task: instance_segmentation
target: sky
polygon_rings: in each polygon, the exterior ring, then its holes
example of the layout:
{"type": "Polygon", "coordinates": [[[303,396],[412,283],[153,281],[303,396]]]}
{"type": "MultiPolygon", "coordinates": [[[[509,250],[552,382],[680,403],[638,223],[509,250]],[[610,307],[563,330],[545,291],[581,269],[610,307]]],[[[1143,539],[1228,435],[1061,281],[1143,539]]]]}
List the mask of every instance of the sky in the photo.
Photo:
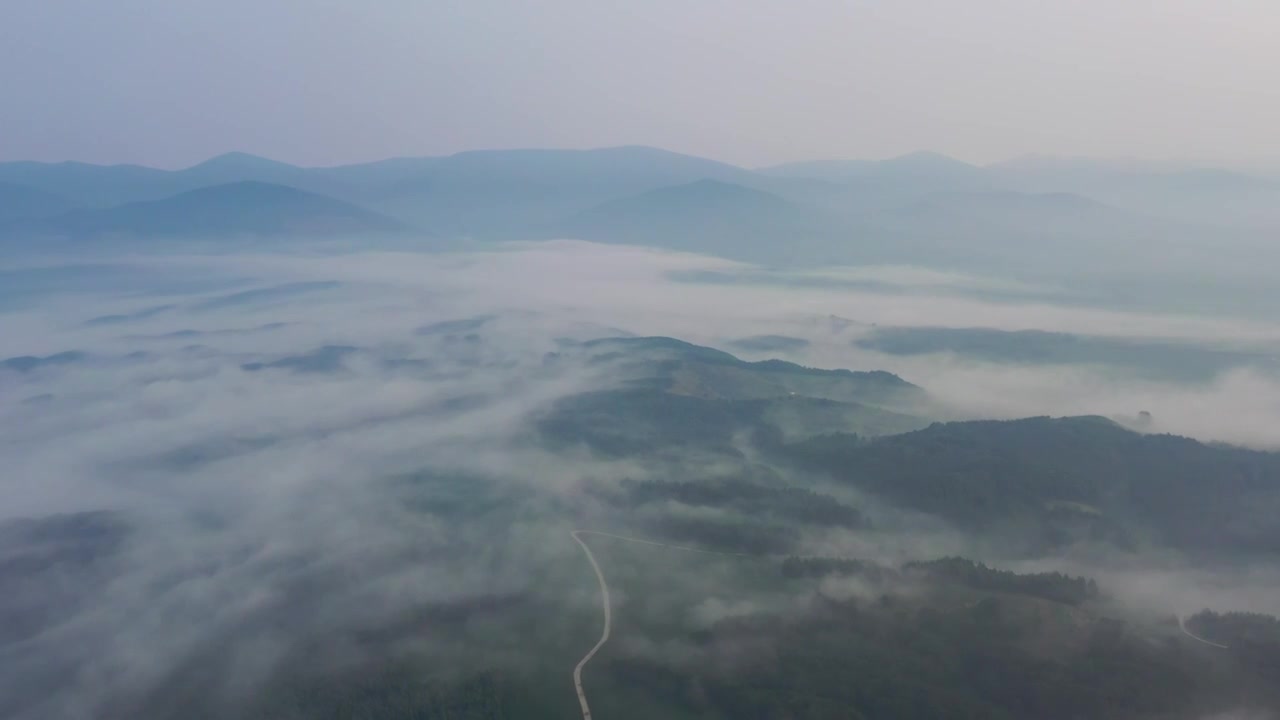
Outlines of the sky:
{"type": "Polygon", "coordinates": [[[305,165],[328,165],[407,155],[435,155],[480,148],[651,145],[751,166],[825,157],[881,158],[927,148],[982,164],[1031,153],[1188,161],[1229,166],[1279,166],[1280,64],[1280,5],[1273,0],[793,0],[643,0],[601,3],[584,0],[381,0],[375,4],[318,0],[4,0],[0,5],[0,160],[63,160],[179,167],[234,149],[305,165]]]}

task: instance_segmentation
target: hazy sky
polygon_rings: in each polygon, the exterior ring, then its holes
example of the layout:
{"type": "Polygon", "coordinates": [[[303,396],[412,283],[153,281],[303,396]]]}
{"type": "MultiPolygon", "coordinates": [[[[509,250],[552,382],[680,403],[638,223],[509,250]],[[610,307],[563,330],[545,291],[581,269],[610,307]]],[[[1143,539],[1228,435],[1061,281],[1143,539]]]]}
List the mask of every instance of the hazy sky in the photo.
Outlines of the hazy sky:
{"type": "Polygon", "coordinates": [[[584,0],[376,0],[0,0],[0,159],[78,160],[182,166],[233,148],[303,164],[332,164],[400,155],[443,154],[465,149],[528,146],[584,147],[644,143],[750,165],[820,157],[885,157],[927,147],[980,163],[1031,152],[1183,159],[1231,164],[1280,159],[1280,2],[1265,0],[650,0],[607,2],[584,0]]]}

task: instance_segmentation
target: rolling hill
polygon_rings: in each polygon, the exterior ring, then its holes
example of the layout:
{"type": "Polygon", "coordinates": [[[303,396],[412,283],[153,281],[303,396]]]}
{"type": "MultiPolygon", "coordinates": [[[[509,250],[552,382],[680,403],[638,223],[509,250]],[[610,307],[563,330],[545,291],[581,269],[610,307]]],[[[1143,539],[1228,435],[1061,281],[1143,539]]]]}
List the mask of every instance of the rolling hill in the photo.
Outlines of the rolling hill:
{"type": "Polygon", "coordinates": [[[1114,205],[1171,219],[1203,223],[1228,224],[1238,227],[1275,229],[1280,227],[1280,180],[1240,172],[1210,168],[1165,166],[1146,163],[1034,156],[1019,158],[990,166],[985,170],[1003,186],[1034,192],[1069,192],[1085,194],[1114,205]]]}
{"type": "Polygon", "coordinates": [[[890,372],[813,368],[782,360],[744,361],[727,352],[666,337],[615,337],[589,341],[572,350],[584,354],[592,363],[615,362],[624,364],[626,374],[674,394],[729,400],[772,399],[800,396],[887,406],[898,408],[917,404],[927,396],[921,388],[890,372]]]}
{"type": "Polygon", "coordinates": [[[750,171],[710,160],[646,147],[619,147],[588,150],[519,150],[471,151],[444,157],[394,159],[377,163],[326,169],[328,176],[360,188],[358,198],[370,207],[446,234],[504,238],[527,237],[528,230],[617,198],[665,186],[707,178],[740,181],[754,177],[750,171]]]}
{"type": "Polygon", "coordinates": [[[889,372],[816,369],[780,360],[748,362],[722,351],[666,337],[617,337],[566,346],[554,360],[570,359],[592,366],[608,366],[623,379],[622,386],[565,398],[540,421],[540,430],[552,443],[579,442],[607,454],[625,455],[687,449],[734,454],[735,438],[747,433],[774,441],[839,431],[871,436],[921,429],[927,422],[906,413],[928,400],[924,390],[889,372]]]}
{"type": "Polygon", "coordinates": [[[310,169],[240,152],[230,152],[215,157],[193,166],[172,173],[169,184],[175,192],[191,190],[216,185],[250,181],[282,185],[350,201],[359,195],[356,188],[342,181],[310,169]]]}
{"type": "Polygon", "coordinates": [[[230,152],[181,170],[168,170],[132,165],[98,165],[75,162],[52,163],[24,162],[0,163],[0,182],[20,184],[65,198],[71,207],[107,208],[127,203],[162,199],[187,191],[223,184],[250,181],[287,185],[300,189],[349,199],[353,191],[339,181],[308,169],[240,152],[230,152]]]}
{"type": "Polygon", "coordinates": [[[29,220],[49,217],[69,211],[76,207],[76,203],[62,196],[40,189],[14,183],[0,182],[0,223],[22,220],[29,220]]]}
{"type": "Polygon", "coordinates": [[[980,247],[996,242],[1006,252],[1004,238],[1013,236],[1015,244],[1036,244],[1036,238],[1074,238],[1076,245],[1101,242],[1104,250],[1120,240],[1144,240],[1176,233],[1179,226],[1116,208],[1074,193],[1026,193],[1010,191],[939,192],[928,194],[915,201],[876,216],[879,222],[904,229],[918,235],[973,235],[965,244],[973,243],[980,247]],[[985,235],[987,242],[980,242],[985,235]]]}
{"type": "Polygon", "coordinates": [[[1280,547],[1280,535],[1270,514],[1280,503],[1280,454],[1205,444],[1179,436],[1138,434],[1102,417],[1040,418],[1005,421],[977,421],[935,424],[923,430],[865,442],[854,436],[828,435],[796,444],[785,451],[795,462],[871,492],[894,504],[939,516],[970,531],[1049,547],[1081,541],[1110,543],[1130,549],[1145,542],[1195,553],[1274,554],[1280,547]]]}
{"type": "MultiPolygon", "coordinates": [[[[985,169],[934,152],[917,152],[880,161],[852,160],[824,160],[786,164],[757,170],[764,176],[792,182],[788,189],[797,187],[797,183],[808,182],[804,199],[842,217],[867,222],[866,215],[889,210],[916,202],[933,193],[978,192],[1008,189],[996,182],[985,169]]],[[[796,197],[787,191],[787,197],[796,197]]]]}
{"type": "MultiPolygon", "coordinates": [[[[927,151],[879,161],[818,161],[751,170],[716,161],[648,147],[629,146],[583,150],[533,149],[471,151],[437,157],[403,158],[335,167],[301,167],[242,153],[229,153],[174,172],[131,165],[17,162],[0,163],[0,224],[58,235],[127,233],[167,234],[192,229],[192,223],[159,219],[134,203],[171,202],[178,195],[239,183],[280,185],[352,205],[313,217],[318,233],[329,234],[333,225],[360,229],[400,221],[445,240],[498,241],[565,237],[675,249],[770,265],[799,265],[907,263],[1058,283],[1093,276],[1092,291],[1112,301],[1254,306],[1255,287],[1270,287],[1258,269],[1275,256],[1266,227],[1280,227],[1280,184],[1239,173],[1036,159],[980,167],[927,151]],[[1207,269],[1250,279],[1216,288],[1217,300],[1197,291],[1207,269]],[[1180,285],[1156,300],[1156,281],[1180,285]],[[1102,252],[1110,259],[1101,272],[1095,259],[1102,252]]],[[[195,224],[202,234],[278,233],[312,229],[312,223],[297,216],[237,224],[221,210],[195,224]]],[[[244,194],[242,216],[253,216],[258,202],[276,203],[244,194]]]]}
{"type": "Polygon", "coordinates": [[[1235,229],[1173,221],[1133,211],[1069,192],[1031,193],[1003,190],[928,192],[912,200],[860,216],[867,222],[903,238],[891,248],[899,261],[1005,275],[1018,278],[1060,277],[1065,273],[1074,277],[1149,273],[1223,266],[1233,259],[1215,243],[1222,242],[1261,250],[1256,237],[1235,229]],[[1106,256],[1106,266],[1099,268],[1097,257],[1106,256]]]}
{"type": "Polygon", "coordinates": [[[666,187],[606,203],[549,226],[542,234],[547,237],[565,237],[600,242],[643,245],[765,263],[819,262],[857,257],[856,238],[868,232],[819,209],[807,207],[768,192],[714,180],[701,180],[686,184],[666,187]]]}
{"type": "Polygon", "coordinates": [[[819,179],[836,182],[845,182],[857,180],[900,178],[928,179],[935,182],[947,180],[958,183],[975,183],[984,173],[984,169],[935,152],[921,151],[882,160],[834,159],[794,162],[761,168],[757,171],[768,176],[819,179]]]}
{"type": "Polygon", "coordinates": [[[757,169],[759,173],[773,177],[807,179],[819,180],[838,183],[866,177],[874,172],[878,162],[869,160],[855,159],[824,159],[820,160],[790,162],[757,169]]]}
{"type": "Polygon", "coordinates": [[[1233,368],[1251,368],[1274,373],[1279,363],[1274,355],[1262,351],[1198,343],[1151,339],[1122,338],[1029,330],[1008,331],[994,328],[910,327],[878,326],[854,343],[859,347],[902,356],[947,353],[986,362],[1034,365],[1039,364],[1089,365],[1136,376],[1183,382],[1207,382],[1233,368]]]}
{"type": "Polygon", "coordinates": [[[530,149],[468,151],[441,157],[403,158],[316,170],[330,177],[384,191],[410,190],[419,184],[440,188],[507,189],[549,188],[606,189],[612,192],[628,193],[705,178],[740,180],[753,176],[751,171],[708,159],[642,146],[626,146],[584,150],[530,149]]]}
{"type": "Polygon", "coordinates": [[[822,181],[833,187],[815,188],[833,204],[860,209],[885,206],[909,201],[931,193],[1003,189],[986,169],[935,152],[916,152],[880,161],[854,160],[825,160],[791,163],[759,169],[761,175],[780,179],[822,181]]]}
{"type": "Polygon", "coordinates": [[[335,235],[349,233],[396,233],[410,230],[405,224],[343,201],[281,185],[248,181],[213,186],[185,192],[162,200],[131,203],[107,209],[73,211],[40,222],[10,226],[11,232],[68,237],[124,236],[153,237],[161,236],[188,237],[249,236],[301,233],[312,235],[335,235]]]}
{"type": "Polygon", "coordinates": [[[177,192],[170,180],[171,172],[137,165],[100,165],[78,162],[48,163],[21,161],[0,163],[0,181],[26,186],[64,197],[78,205],[90,207],[107,207],[127,202],[162,197],[177,192]]]}
{"type": "Polygon", "coordinates": [[[226,153],[184,169],[166,170],[130,165],[97,165],[74,162],[55,163],[19,162],[0,163],[0,182],[17,184],[65,197],[74,205],[104,209],[126,203],[157,200],[204,187],[248,181],[285,185],[355,203],[446,235],[507,237],[610,200],[660,187],[708,178],[744,183],[770,181],[744,169],[712,160],[647,147],[629,146],[583,150],[533,149],[467,151],[448,156],[394,158],[376,162],[330,167],[301,167],[239,152],[226,153]]]}

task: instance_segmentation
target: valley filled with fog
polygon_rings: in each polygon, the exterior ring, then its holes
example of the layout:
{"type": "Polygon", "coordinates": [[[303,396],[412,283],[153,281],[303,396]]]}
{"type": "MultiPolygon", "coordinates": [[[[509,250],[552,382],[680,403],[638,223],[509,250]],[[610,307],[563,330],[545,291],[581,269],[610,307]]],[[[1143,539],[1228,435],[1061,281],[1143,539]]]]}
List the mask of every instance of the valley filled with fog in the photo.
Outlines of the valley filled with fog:
{"type": "MultiPolygon", "coordinates": [[[[0,441],[7,467],[0,533],[2,714],[15,717],[398,717],[564,717],[578,712],[570,671],[596,640],[602,619],[597,583],[570,531],[583,530],[610,588],[614,633],[582,673],[594,714],[603,717],[834,717],[845,707],[873,716],[1207,717],[1275,708],[1279,566],[1280,328],[1258,304],[1196,307],[1183,279],[1210,256],[1235,263],[1250,247],[1204,243],[1182,257],[1162,249],[1163,236],[1113,242],[1170,263],[1097,266],[1087,244],[1105,239],[1088,218],[1069,228],[1083,245],[1066,259],[1044,255],[1023,227],[1042,209],[1077,219],[1094,211],[1081,200],[988,196],[959,204],[993,216],[946,227],[1026,249],[1025,263],[952,262],[932,241],[909,247],[847,223],[808,232],[820,209],[778,225],[754,215],[770,203],[752,195],[737,218],[736,191],[702,180],[625,199],[643,180],[621,171],[614,198],[598,198],[600,167],[581,186],[535,202],[503,181],[498,199],[477,191],[448,203],[457,223],[505,217],[507,228],[417,231],[406,215],[376,228],[347,226],[376,203],[335,224],[327,206],[261,200],[272,224],[234,230],[203,224],[208,212],[254,222],[252,214],[182,203],[73,211],[79,230],[52,219],[11,223],[0,271],[0,441]],[[526,229],[568,209],[592,220],[576,233],[526,229]],[[805,243],[822,245],[830,261],[805,263],[784,255],[805,243]],[[109,212],[138,224],[90,231],[88,221],[109,212]]],[[[937,193],[910,194],[885,179],[877,192],[906,224],[925,222],[937,193]]],[[[812,178],[821,193],[852,193],[872,180],[812,178]]],[[[756,184],[797,171],[746,173],[756,184]]]]}

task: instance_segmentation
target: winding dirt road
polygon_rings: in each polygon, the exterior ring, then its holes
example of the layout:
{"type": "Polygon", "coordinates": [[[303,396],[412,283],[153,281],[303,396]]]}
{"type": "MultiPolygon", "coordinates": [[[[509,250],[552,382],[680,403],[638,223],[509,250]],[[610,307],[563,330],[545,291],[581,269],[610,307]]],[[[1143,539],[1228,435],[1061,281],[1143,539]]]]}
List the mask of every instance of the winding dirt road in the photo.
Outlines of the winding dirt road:
{"type": "Polygon", "coordinates": [[[1182,633],[1200,642],[1210,646],[1222,649],[1229,649],[1229,646],[1213,642],[1205,639],[1189,631],[1186,627],[1181,615],[1178,615],[1178,621],[1179,627],[1182,633]]]}
{"type": "Polygon", "coordinates": [[[611,606],[608,585],[598,563],[591,550],[581,536],[592,535],[611,538],[641,544],[694,553],[741,557],[751,557],[749,553],[735,553],[709,550],[687,546],[675,545],[637,538],[590,530],[573,530],[571,535],[585,553],[596,575],[600,589],[604,616],[603,632],[595,645],[576,665],[573,673],[574,683],[583,714],[583,720],[592,720],[588,701],[582,684],[581,675],[583,668],[605,644],[609,639],[611,631],[611,606]]]}
{"type": "Polygon", "coordinates": [[[597,577],[601,593],[604,616],[603,630],[600,638],[595,645],[576,665],[573,672],[574,681],[584,720],[591,720],[591,714],[586,696],[582,685],[581,674],[584,667],[609,639],[611,630],[611,607],[608,587],[598,563],[587,544],[579,536],[586,531],[576,530],[571,533],[573,538],[581,547],[585,553],[597,577]]]}
{"type": "MultiPolygon", "coordinates": [[[[694,553],[742,557],[758,557],[747,553],[735,553],[709,550],[687,546],[676,545],[598,531],[578,529],[571,532],[571,536],[581,547],[595,572],[600,589],[604,620],[603,629],[599,640],[574,668],[573,677],[584,720],[592,720],[589,705],[582,685],[581,674],[584,667],[605,644],[610,639],[612,618],[608,585],[597,561],[591,550],[581,536],[592,535],[611,538],[641,544],[694,553]]],[[[1229,649],[1228,646],[1210,641],[1198,636],[1186,628],[1183,618],[1180,614],[1177,618],[1180,632],[1201,643],[1220,649],[1229,649]]]]}

